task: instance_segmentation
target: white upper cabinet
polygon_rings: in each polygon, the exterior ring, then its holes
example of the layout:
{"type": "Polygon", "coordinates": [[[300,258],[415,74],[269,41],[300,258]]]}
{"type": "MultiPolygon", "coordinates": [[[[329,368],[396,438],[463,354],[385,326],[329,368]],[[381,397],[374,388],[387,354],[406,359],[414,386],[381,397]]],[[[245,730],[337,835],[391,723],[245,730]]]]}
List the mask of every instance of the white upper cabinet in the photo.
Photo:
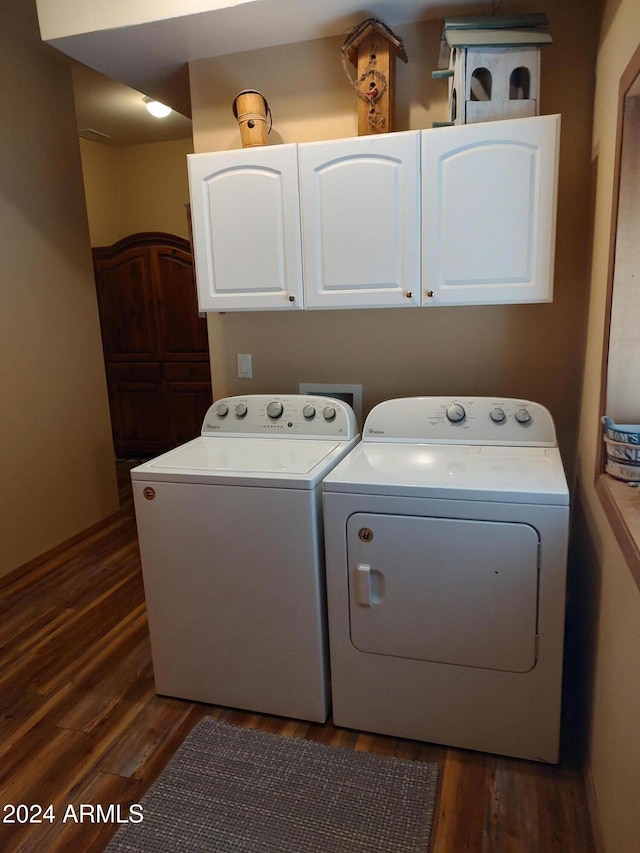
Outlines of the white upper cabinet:
{"type": "Polygon", "coordinates": [[[420,131],[405,132],[299,145],[299,165],[305,308],[333,308],[415,306],[420,304],[420,131]]]}
{"type": "Polygon", "coordinates": [[[287,145],[188,155],[188,164],[196,276],[200,311],[291,309],[303,308],[298,186],[297,145],[287,145]]]}
{"type": "Polygon", "coordinates": [[[200,310],[207,311],[367,308],[545,302],[552,300],[560,116],[543,116],[319,142],[258,147],[188,156],[195,262],[200,310]]]}
{"type": "Polygon", "coordinates": [[[556,115],[446,127],[422,132],[422,277],[423,305],[484,304],[552,301],[560,117],[556,115]]]}

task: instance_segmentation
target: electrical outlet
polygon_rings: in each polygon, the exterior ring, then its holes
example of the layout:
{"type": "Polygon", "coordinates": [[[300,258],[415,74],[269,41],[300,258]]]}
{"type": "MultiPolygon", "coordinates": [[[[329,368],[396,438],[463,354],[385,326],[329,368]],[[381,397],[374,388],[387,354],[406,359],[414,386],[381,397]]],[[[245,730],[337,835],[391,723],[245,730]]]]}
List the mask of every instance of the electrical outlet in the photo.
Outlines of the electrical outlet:
{"type": "Polygon", "coordinates": [[[237,374],[239,378],[252,378],[252,358],[251,354],[241,353],[237,353],[237,374]]]}

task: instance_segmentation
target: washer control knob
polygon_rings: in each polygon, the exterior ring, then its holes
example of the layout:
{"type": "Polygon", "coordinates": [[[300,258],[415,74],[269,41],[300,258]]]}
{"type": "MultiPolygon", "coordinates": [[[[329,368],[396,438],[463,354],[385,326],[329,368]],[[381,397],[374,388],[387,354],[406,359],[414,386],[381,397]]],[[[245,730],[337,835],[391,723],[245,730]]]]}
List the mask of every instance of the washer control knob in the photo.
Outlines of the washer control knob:
{"type": "Polygon", "coordinates": [[[303,415],[305,419],[309,420],[315,417],[316,411],[314,405],[305,405],[303,409],[303,415]]]}
{"type": "Polygon", "coordinates": [[[506,417],[505,413],[503,409],[499,407],[496,407],[491,410],[490,415],[491,420],[495,423],[500,423],[504,422],[506,417]]]}
{"type": "Polygon", "coordinates": [[[235,406],[235,414],[238,418],[242,418],[246,416],[248,410],[246,404],[241,403],[235,406]]]}
{"type": "Polygon", "coordinates": [[[466,414],[465,410],[462,405],[457,403],[453,403],[447,407],[446,412],[447,419],[452,423],[456,423],[461,422],[465,418],[466,414]]]}
{"type": "Polygon", "coordinates": [[[216,408],[216,414],[220,417],[225,417],[228,413],[229,409],[227,403],[219,403],[216,408]]]}
{"type": "Polygon", "coordinates": [[[325,420],[330,421],[334,420],[336,416],[336,410],[334,406],[326,406],[323,410],[323,416],[325,420]]]}
{"type": "Polygon", "coordinates": [[[521,424],[524,425],[530,422],[531,418],[529,411],[525,408],[521,408],[516,411],[515,416],[516,421],[521,424]]]}
{"type": "Polygon", "coordinates": [[[281,402],[277,401],[271,401],[267,406],[267,415],[272,419],[277,419],[282,416],[283,412],[283,406],[281,402]]]}

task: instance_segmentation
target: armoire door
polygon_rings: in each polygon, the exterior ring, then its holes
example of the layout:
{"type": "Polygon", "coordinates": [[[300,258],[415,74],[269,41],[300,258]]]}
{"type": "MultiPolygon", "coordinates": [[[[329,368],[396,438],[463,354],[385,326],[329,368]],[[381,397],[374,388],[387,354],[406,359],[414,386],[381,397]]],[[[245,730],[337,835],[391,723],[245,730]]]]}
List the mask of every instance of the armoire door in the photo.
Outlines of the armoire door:
{"type": "Polygon", "coordinates": [[[161,364],[157,363],[121,363],[109,365],[107,369],[107,377],[114,446],[117,454],[126,453],[137,454],[143,456],[154,455],[167,449],[168,432],[164,401],[161,364]]]}
{"type": "Polygon", "coordinates": [[[152,268],[153,278],[156,283],[156,298],[158,302],[158,330],[161,361],[209,361],[206,319],[199,316],[191,253],[172,246],[158,246],[150,249],[150,261],[152,268]]]}
{"type": "Polygon", "coordinates": [[[105,250],[94,250],[95,275],[104,354],[106,363],[121,362],[150,362],[159,360],[160,354],[156,314],[154,285],[147,246],[134,246],[129,248],[125,247],[109,255],[105,250]],[[104,252],[101,257],[95,252],[104,252]]]}
{"type": "Polygon", "coordinates": [[[167,420],[167,430],[170,441],[170,446],[174,447],[187,441],[200,434],[203,420],[207,410],[212,402],[212,392],[209,361],[204,362],[188,362],[167,363],[163,365],[164,378],[163,389],[164,403],[167,420]]]}
{"type": "Polygon", "coordinates": [[[130,236],[109,247],[94,249],[94,262],[115,450],[117,454],[149,455],[161,452],[199,435],[205,413],[212,400],[212,395],[206,319],[199,315],[189,242],[170,234],[150,232],[130,236]]]}

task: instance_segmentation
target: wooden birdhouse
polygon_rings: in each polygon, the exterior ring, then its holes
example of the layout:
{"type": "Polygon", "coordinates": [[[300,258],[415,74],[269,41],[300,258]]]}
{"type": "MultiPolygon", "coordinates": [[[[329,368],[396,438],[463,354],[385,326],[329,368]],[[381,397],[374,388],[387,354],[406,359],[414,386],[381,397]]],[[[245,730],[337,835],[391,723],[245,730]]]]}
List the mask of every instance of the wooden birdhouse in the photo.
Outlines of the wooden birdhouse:
{"type": "Polygon", "coordinates": [[[496,16],[447,18],[444,22],[441,56],[441,68],[447,64],[443,54],[448,52],[448,68],[434,72],[432,76],[449,78],[449,120],[438,124],[462,124],[539,115],[540,90],[540,47],[553,41],[547,31],[548,20],[544,14],[534,13],[500,17],[496,16]]]}
{"type": "Polygon", "coordinates": [[[358,135],[365,135],[385,133],[393,130],[395,101],[395,63],[396,57],[406,63],[408,59],[401,39],[393,33],[389,27],[377,19],[371,18],[364,21],[352,30],[342,47],[343,67],[358,97],[358,135]],[[353,79],[349,71],[348,62],[357,67],[357,78],[353,79]]]}

